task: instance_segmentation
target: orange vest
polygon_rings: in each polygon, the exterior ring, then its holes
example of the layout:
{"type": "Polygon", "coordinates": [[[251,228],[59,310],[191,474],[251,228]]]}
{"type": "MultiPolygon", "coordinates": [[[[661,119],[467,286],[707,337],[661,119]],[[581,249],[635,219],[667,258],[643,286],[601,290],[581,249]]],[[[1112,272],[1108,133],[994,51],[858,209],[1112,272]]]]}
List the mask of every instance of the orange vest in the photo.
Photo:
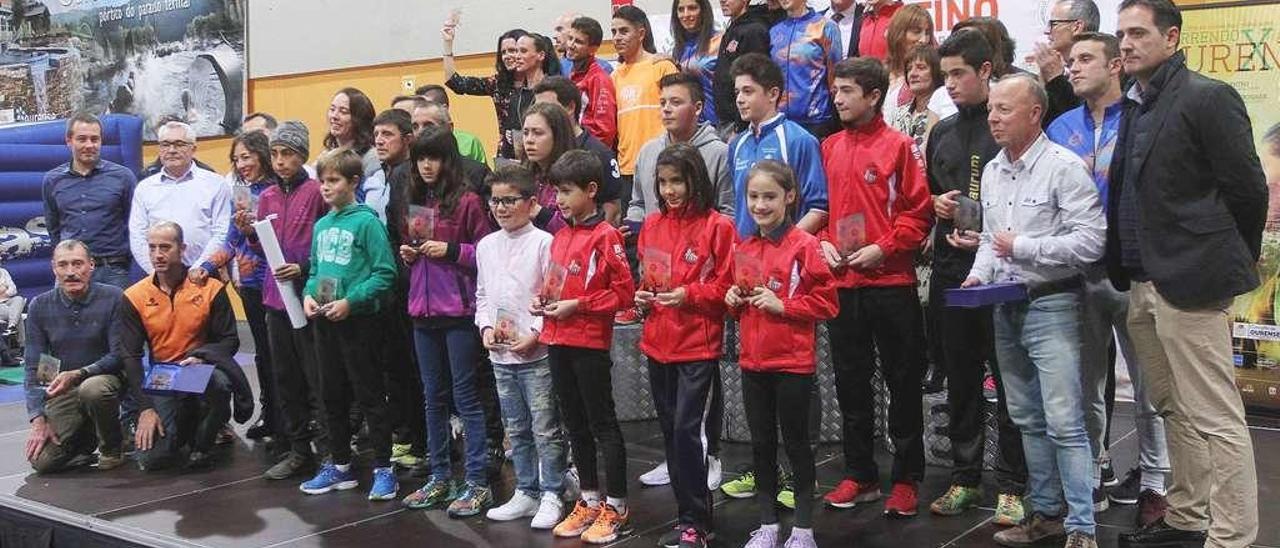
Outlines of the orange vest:
{"type": "Polygon", "coordinates": [[[152,361],[167,363],[177,362],[186,357],[187,353],[203,344],[205,331],[213,300],[225,285],[220,281],[210,278],[203,287],[184,281],[177,289],[172,298],[157,286],[152,275],[136,283],[124,292],[126,298],[137,312],[147,335],[152,361]]]}

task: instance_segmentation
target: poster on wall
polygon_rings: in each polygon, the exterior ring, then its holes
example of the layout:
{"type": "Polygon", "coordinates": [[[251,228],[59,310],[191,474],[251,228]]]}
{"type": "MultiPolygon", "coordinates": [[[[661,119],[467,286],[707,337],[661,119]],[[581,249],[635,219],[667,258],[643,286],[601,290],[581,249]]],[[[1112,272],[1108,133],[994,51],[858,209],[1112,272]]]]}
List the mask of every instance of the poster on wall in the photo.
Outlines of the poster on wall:
{"type": "Polygon", "coordinates": [[[155,140],[154,129],[161,121],[176,119],[192,124],[200,138],[233,134],[239,126],[244,106],[245,17],[244,0],[0,0],[0,99],[0,125],[61,119],[81,109],[97,114],[120,113],[137,115],[144,120],[144,140],[155,140]]]}
{"type": "MultiPolygon", "coordinates": [[[[1190,68],[1228,83],[1240,93],[1249,111],[1257,150],[1265,172],[1270,193],[1270,200],[1259,265],[1261,284],[1256,290],[1236,299],[1232,308],[1236,380],[1246,405],[1280,411],[1280,310],[1280,161],[1280,27],[1280,1],[1265,4],[1185,10],[1182,44],[1190,68]]],[[[1213,2],[1200,2],[1211,7],[1213,2]]]]}

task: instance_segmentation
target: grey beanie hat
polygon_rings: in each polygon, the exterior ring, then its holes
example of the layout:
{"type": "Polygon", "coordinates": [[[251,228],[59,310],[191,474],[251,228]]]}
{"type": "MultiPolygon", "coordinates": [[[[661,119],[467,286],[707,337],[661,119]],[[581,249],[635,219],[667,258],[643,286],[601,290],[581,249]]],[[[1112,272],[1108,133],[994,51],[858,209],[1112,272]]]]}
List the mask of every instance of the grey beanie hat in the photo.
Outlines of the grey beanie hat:
{"type": "Polygon", "coordinates": [[[284,146],[292,149],[299,153],[303,157],[304,161],[308,159],[309,155],[309,132],[306,126],[302,122],[293,120],[280,123],[274,132],[273,136],[270,141],[270,146],[284,146]]]}

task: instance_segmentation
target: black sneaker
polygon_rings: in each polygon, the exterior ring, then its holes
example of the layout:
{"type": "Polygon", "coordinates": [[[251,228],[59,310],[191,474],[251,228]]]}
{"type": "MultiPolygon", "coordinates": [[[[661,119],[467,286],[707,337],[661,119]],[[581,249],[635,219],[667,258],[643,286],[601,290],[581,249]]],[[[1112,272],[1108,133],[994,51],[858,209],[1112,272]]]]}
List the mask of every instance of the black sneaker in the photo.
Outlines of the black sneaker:
{"type": "Polygon", "coordinates": [[[1131,469],[1127,472],[1124,480],[1114,487],[1108,489],[1108,497],[1112,503],[1123,505],[1132,505],[1137,504],[1142,489],[1141,476],[1141,470],[1136,467],[1131,469]]]}
{"type": "Polygon", "coordinates": [[[1116,477],[1111,461],[1108,459],[1101,465],[1101,480],[1104,487],[1114,487],[1119,483],[1116,477]]]}
{"type": "Polygon", "coordinates": [[[185,471],[204,471],[213,468],[213,456],[207,453],[198,451],[192,451],[189,455],[184,467],[185,471]]]}
{"type": "Polygon", "coordinates": [[[1108,495],[1103,487],[1100,486],[1093,489],[1093,508],[1095,513],[1105,512],[1109,508],[1108,495]]]}
{"type": "Polygon", "coordinates": [[[253,440],[259,440],[273,435],[273,433],[265,421],[259,421],[258,423],[248,429],[246,433],[246,438],[253,440]]]}
{"type": "Polygon", "coordinates": [[[707,539],[705,535],[700,531],[693,527],[686,527],[681,533],[679,539],[678,548],[705,548],[707,539]]]}

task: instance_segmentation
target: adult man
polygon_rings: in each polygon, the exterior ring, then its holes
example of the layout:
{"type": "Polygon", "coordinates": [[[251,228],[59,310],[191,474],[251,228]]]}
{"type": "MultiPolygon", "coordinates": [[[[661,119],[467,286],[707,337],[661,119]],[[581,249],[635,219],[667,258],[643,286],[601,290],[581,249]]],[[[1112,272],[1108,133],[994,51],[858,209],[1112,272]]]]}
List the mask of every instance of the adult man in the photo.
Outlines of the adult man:
{"type": "Polygon", "coordinates": [[[675,73],[660,79],[660,107],[663,126],[666,130],[663,134],[647,142],[641,149],[637,158],[635,183],[626,216],[626,220],[639,223],[650,214],[660,210],[655,182],[657,156],[669,146],[678,143],[688,143],[696,147],[706,163],[708,173],[716,190],[718,212],[732,217],[734,212],[733,174],[728,162],[728,146],[718,138],[715,128],[708,124],[699,124],[699,116],[704,105],[702,85],[697,77],[686,73],[675,73]]]}
{"type": "Polygon", "coordinates": [[[140,410],[135,437],[136,460],[143,471],[164,468],[177,458],[179,450],[189,445],[187,469],[202,469],[212,465],[211,450],[218,432],[232,415],[233,395],[236,422],[246,422],[253,414],[253,399],[246,379],[233,357],[239,346],[234,317],[223,283],[215,278],[205,280],[203,285],[191,283],[184,262],[183,227],[171,221],[160,221],[144,231],[153,274],[125,290],[121,308],[119,359],[123,362],[130,391],[140,410]],[[165,363],[182,366],[209,363],[216,365],[202,394],[184,395],[176,392],[157,396],[143,391],[145,373],[142,362],[145,346],[152,364],[165,363]]]}
{"type": "Polygon", "coordinates": [[[828,8],[822,11],[821,15],[835,22],[839,29],[842,38],[841,43],[847,48],[845,58],[853,58],[858,56],[858,44],[866,5],[852,0],[833,0],[828,8]]]}
{"type": "MultiPolygon", "coordinates": [[[[660,210],[656,186],[657,158],[668,146],[678,143],[687,143],[697,148],[705,163],[710,180],[715,186],[717,196],[716,207],[719,212],[732,217],[734,202],[732,171],[728,162],[728,146],[719,139],[715,128],[709,124],[699,122],[704,100],[703,88],[697,76],[682,72],[665,76],[659,81],[661,117],[666,132],[646,143],[641,149],[637,158],[635,182],[625,220],[638,226],[649,215],[660,210]]],[[[711,400],[704,426],[707,438],[708,466],[708,488],[713,491],[719,487],[721,476],[721,463],[718,457],[720,432],[723,420],[723,391],[717,370],[711,386],[711,400]]],[[[671,483],[666,462],[640,476],[641,483],[652,486],[671,483]]],[[[630,235],[630,227],[626,224],[622,228],[624,234],[630,235]]]]}
{"type": "MultiPolygon", "coordinates": [[[[408,158],[410,145],[414,136],[412,121],[409,114],[405,111],[393,108],[382,112],[374,120],[373,144],[377,157],[383,166],[363,183],[357,192],[357,198],[372,208],[384,224],[388,223],[386,208],[392,192],[403,191],[400,187],[393,188],[390,180],[393,174],[408,158]]],[[[404,179],[400,179],[397,183],[403,183],[404,179]]]]}
{"type": "Polygon", "coordinates": [[[620,192],[623,185],[616,156],[611,149],[577,123],[582,106],[581,101],[582,96],[577,87],[568,79],[563,77],[553,76],[544,79],[534,87],[535,101],[557,104],[568,113],[574,131],[576,147],[590,152],[596,156],[604,169],[601,180],[601,187],[596,196],[597,201],[605,212],[606,222],[617,225],[621,216],[620,192]]]}
{"type": "Polygon", "coordinates": [[[822,157],[828,185],[831,221],[820,236],[823,254],[836,279],[840,304],[839,316],[828,323],[832,344],[832,359],[842,420],[845,464],[843,481],[824,498],[832,507],[845,508],[880,498],[880,476],[874,457],[876,419],[873,380],[879,354],[879,368],[890,392],[889,433],[895,447],[890,498],[883,507],[885,516],[910,517],[917,513],[918,483],[923,480],[925,466],[920,381],[924,371],[924,339],[913,258],[930,227],[932,204],[920,151],[909,137],[888,126],[880,114],[889,88],[889,73],[878,59],[863,57],[837,63],[834,76],[834,105],[844,129],[823,142],[822,157]]]}
{"type": "MultiPolygon", "coordinates": [[[[1105,511],[1107,498],[1119,504],[1139,504],[1139,526],[1159,520],[1164,512],[1165,484],[1169,469],[1163,422],[1151,404],[1138,357],[1134,352],[1125,320],[1129,301],[1128,292],[1116,290],[1106,277],[1105,263],[1099,262],[1086,268],[1082,307],[1082,381],[1086,423],[1093,455],[1098,464],[1094,470],[1099,487],[1094,494],[1095,511],[1105,511]],[[1102,462],[1106,458],[1104,440],[1109,424],[1105,394],[1108,375],[1113,369],[1109,348],[1113,339],[1113,330],[1132,382],[1137,410],[1135,418],[1140,454],[1140,466],[1129,473],[1124,484],[1107,494],[1102,492],[1102,462]]],[[[1048,138],[1078,154],[1090,169],[1105,211],[1110,169],[1123,111],[1121,80],[1122,65],[1118,41],[1114,36],[1097,33],[1085,33],[1074,36],[1074,45],[1068,58],[1072,87],[1086,105],[1062,114],[1046,131],[1048,138]]]]}
{"type": "Polygon", "coordinates": [[[1044,118],[1045,128],[1063,113],[1079,106],[1081,99],[1074,93],[1064,66],[1064,61],[1071,54],[1074,36],[1087,32],[1093,33],[1099,30],[1100,18],[1099,9],[1093,0],[1056,0],[1051,6],[1045,34],[1049,43],[1036,43],[1035,52],[1026,59],[1038,67],[1040,79],[1049,95],[1049,106],[1044,118]]]}
{"type": "Polygon", "coordinates": [[[565,33],[566,50],[570,63],[563,65],[569,67],[567,75],[581,92],[579,114],[575,115],[575,122],[611,149],[617,142],[617,103],[614,84],[609,73],[601,67],[595,55],[603,40],[603,29],[597,20],[587,17],[578,17],[572,21],[565,33]]]}
{"type": "Polygon", "coordinates": [[[203,283],[216,268],[210,259],[224,245],[232,215],[231,188],[220,175],[196,166],[193,161],[197,146],[194,129],[184,122],[167,122],[158,132],[162,170],[140,182],[135,190],[129,215],[129,238],[133,256],[145,272],[152,273],[152,267],[145,235],[148,228],[157,222],[167,220],[181,225],[188,239],[184,243],[183,263],[190,266],[188,274],[193,283],[203,283]]]}
{"type": "Polygon", "coordinates": [[[983,386],[985,364],[990,363],[997,390],[996,417],[999,430],[999,449],[996,470],[998,493],[994,522],[999,525],[1014,525],[1023,520],[1022,499],[1026,475],[1021,436],[1009,418],[995,357],[990,308],[969,309],[945,307],[944,290],[958,287],[971,269],[978,244],[977,227],[970,225],[959,231],[954,221],[960,200],[973,200],[967,204],[975,208],[982,192],[982,170],[1000,149],[990,135],[987,116],[993,49],[980,32],[969,30],[951,34],[938,50],[948,92],[959,112],[938,123],[930,135],[926,149],[927,171],[937,222],[933,247],[933,270],[930,286],[930,303],[942,352],[941,361],[947,372],[953,466],[951,488],[929,506],[934,514],[952,516],[978,506],[981,500],[980,486],[985,450],[986,413],[983,386]]]}
{"type": "Polygon", "coordinates": [[[270,138],[272,134],[278,126],[278,122],[276,118],[270,114],[263,112],[254,112],[244,117],[240,131],[244,133],[255,131],[263,131],[270,138]]]}
{"type": "MultiPolygon", "coordinates": [[[[418,97],[436,105],[434,113],[429,108],[425,116],[438,125],[444,125],[452,131],[458,143],[459,152],[464,156],[487,166],[489,162],[483,143],[473,134],[455,127],[450,116],[448,95],[444,87],[436,84],[429,84],[418,88],[418,97]]],[[[416,121],[425,115],[417,115],[417,109],[425,105],[420,101],[415,101],[413,109],[410,113],[415,122],[415,137],[420,131],[417,127],[416,121]]]]}
{"type": "MultiPolygon", "coordinates": [[[[159,147],[161,151],[154,161],[144,167],[140,176],[140,180],[144,180],[162,171],[164,167],[163,155],[164,151],[163,147],[159,147]]],[[[162,116],[160,121],[156,127],[157,140],[159,140],[160,131],[167,125],[174,122],[185,124],[186,122],[181,118],[177,116],[162,116]]],[[[196,167],[216,173],[216,169],[197,158],[193,157],[193,161],[196,167]]],[[[193,143],[197,140],[193,129],[189,141],[193,143]]],[[[146,264],[146,259],[140,261],[140,265],[145,268],[146,264]]]]}
{"type": "Polygon", "coordinates": [[[67,121],[66,142],[72,154],[71,161],[55,168],[44,176],[42,191],[45,220],[51,243],[55,248],[62,239],[79,239],[96,252],[93,280],[123,288],[129,285],[129,272],[132,260],[129,248],[128,221],[137,179],[129,169],[101,158],[102,124],[94,115],[82,112],[74,115],[67,121]]]}
{"type": "Polygon", "coordinates": [[[715,111],[720,122],[718,130],[723,140],[730,141],[744,126],[736,106],[736,96],[732,66],[738,58],[749,53],[770,54],[769,22],[767,16],[767,7],[763,5],[750,5],[749,0],[721,0],[721,8],[729,21],[721,37],[718,53],[718,61],[713,76],[713,84],[715,99],[715,111]]]}
{"type": "Polygon", "coordinates": [[[1040,119],[1048,102],[1043,88],[1033,76],[1018,74],[1005,77],[991,91],[989,121],[993,138],[1003,148],[984,170],[982,178],[983,227],[980,248],[963,288],[1013,279],[1026,285],[1029,300],[998,303],[993,310],[996,345],[1011,417],[1021,432],[1029,476],[1026,500],[1032,516],[1016,527],[998,532],[993,539],[1003,546],[1023,546],[1066,535],[1068,548],[1096,548],[1092,496],[1091,453],[1081,404],[1079,308],[1082,268],[1103,257],[1105,221],[1094,183],[1079,156],[1045,138],[1040,119]]]}
{"type": "Polygon", "coordinates": [[[1254,541],[1258,530],[1257,481],[1252,445],[1234,376],[1228,310],[1232,298],[1259,285],[1256,269],[1269,194],[1252,139],[1251,124],[1240,95],[1228,84],[1199,75],[1187,67],[1185,54],[1179,51],[1182,18],[1179,9],[1168,0],[1126,0],[1120,4],[1118,32],[1125,73],[1137,80],[1127,93],[1128,105],[1112,167],[1108,214],[1108,272],[1117,289],[1132,288],[1128,320],[1130,335],[1150,389],[1150,398],[1164,420],[1172,472],[1166,517],[1143,529],[1120,537],[1132,546],[1154,546],[1172,542],[1193,542],[1218,547],[1243,547],[1254,541]]]}
{"type": "Polygon", "coordinates": [[[800,125],[787,119],[778,109],[778,101],[784,84],[782,71],[767,55],[749,54],[734,62],[733,73],[737,99],[737,109],[742,120],[749,124],[747,130],[735,137],[729,146],[736,201],[734,208],[735,222],[740,234],[752,234],[758,229],[747,208],[746,195],[747,175],[758,160],[773,159],[789,164],[795,172],[799,186],[796,213],[796,227],[815,234],[827,224],[827,182],[822,169],[820,152],[817,139],[800,125]]]}
{"type": "Polygon", "coordinates": [[[123,386],[119,375],[121,364],[114,347],[122,290],[115,286],[91,281],[95,267],[89,248],[80,240],[66,239],[56,244],[51,264],[58,286],[34,298],[30,305],[26,324],[28,337],[24,350],[26,371],[25,381],[27,413],[31,426],[26,448],[26,458],[38,473],[54,472],[88,459],[96,447],[99,451],[98,469],[106,470],[123,465],[121,425],[119,419],[119,401],[123,386]],[[39,366],[47,362],[58,368],[51,382],[38,379],[39,366]]]}

